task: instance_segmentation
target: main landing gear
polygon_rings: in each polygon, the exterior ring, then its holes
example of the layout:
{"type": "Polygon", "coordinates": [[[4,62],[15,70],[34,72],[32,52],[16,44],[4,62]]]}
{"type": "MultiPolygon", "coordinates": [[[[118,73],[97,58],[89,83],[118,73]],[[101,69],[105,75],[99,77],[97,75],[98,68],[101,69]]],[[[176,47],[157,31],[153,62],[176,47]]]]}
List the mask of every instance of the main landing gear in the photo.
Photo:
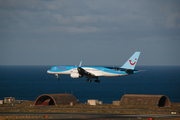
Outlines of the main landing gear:
{"type": "Polygon", "coordinates": [[[95,80],[95,82],[100,83],[100,80],[96,79],[98,80],[95,80]]]}
{"type": "MultiPolygon", "coordinates": [[[[100,80],[96,79],[95,82],[100,83],[100,80]]],[[[88,79],[86,81],[90,83],[92,81],[88,79]]]]}
{"type": "Polygon", "coordinates": [[[86,81],[90,83],[92,81],[88,79],[86,81]]]}

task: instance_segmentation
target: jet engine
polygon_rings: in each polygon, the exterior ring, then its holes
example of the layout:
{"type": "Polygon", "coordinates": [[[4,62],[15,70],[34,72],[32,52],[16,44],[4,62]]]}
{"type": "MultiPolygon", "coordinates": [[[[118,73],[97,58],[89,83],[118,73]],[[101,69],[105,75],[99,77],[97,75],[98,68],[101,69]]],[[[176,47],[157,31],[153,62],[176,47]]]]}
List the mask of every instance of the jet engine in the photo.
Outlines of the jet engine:
{"type": "Polygon", "coordinates": [[[71,78],[81,78],[82,76],[78,73],[72,73],[70,74],[71,78]]]}

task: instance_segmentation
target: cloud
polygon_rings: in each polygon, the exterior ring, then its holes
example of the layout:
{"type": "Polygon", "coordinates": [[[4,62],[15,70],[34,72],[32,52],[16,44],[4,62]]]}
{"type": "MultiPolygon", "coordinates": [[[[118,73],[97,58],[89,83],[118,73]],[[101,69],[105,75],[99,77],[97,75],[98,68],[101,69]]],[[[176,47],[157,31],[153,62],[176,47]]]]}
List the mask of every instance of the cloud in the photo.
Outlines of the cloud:
{"type": "Polygon", "coordinates": [[[103,30],[99,28],[93,27],[85,26],[81,28],[75,27],[68,27],[66,28],[67,32],[74,33],[89,33],[98,32],[102,32],[103,30]]]}
{"type": "MultiPolygon", "coordinates": [[[[126,1],[120,0],[78,0],[37,0],[0,0],[0,33],[1,51],[0,55],[2,56],[6,55],[3,59],[5,65],[7,57],[12,59],[9,55],[20,52],[19,53],[18,57],[27,60],[24,53],[26,53],[33,58],[39,58],[38,55],[50,56],[57,59],[58,64],[58,54],[70,60],[74,60],[82,57],[81,55],[85,56],[89,63],[91,62],[91,56],[98,58],[100,54],[105,63],[113,60],[111,59],[106,60],[107,56],[105,55],[110,55],[111,58],[117,58],[113,59],[115,63],[119,63],[119,56],[116,55],[122,53],[126,58],[128,56],[138,49],[146,53],[150,53],[153,51],[152,57],[158,56],[162,53],[163,57],[153,61],[162,61],[162,58],[166,58],[165,54],[174,54],[178,49],[177,44],[180,44],[179,40],[180,36],[179,34],[180,28],[180,13],[179,2],[175,0],[152,1],[144,0],[131,1],[127,0],[126,1]],[[154,53],[158,50],[158,54],[154,53]],[[73,55],[73,59],[69,57],[73,55]],[[70,50],[71,47],[74,50],[70,50]]],[[[52,61],[44,56],[48,61],[52,61]]],[[[103,61],[100,59],[98,64],[103,61]]],[[[151,63],[155,65],[159,63],[151,63]]],[[[178,61],[180,59],[176,56],[178,61]]],[[[26,56],[29,60],[30,57],[26,56]]],[[[180,64],[177,61],[176,64],[180,64]]]]}
{"type": "Polygon", "coordinates": [[[180,13],[175,12],[177,13],[172,13],[168,15],[165,22],[163,23],[165,23],[165,27],[168,28],[180,28],[180,13]]]}
{"type": "Polygon", "coordinates": [[[98,22],[98,16],[96,15],[86,15],[82,16],[73,16],[74,21],[78,23],[94,23],[98,22]]]}
{"type": "MultiPolygon", "coordinates": [[[[65,30],[71,28],[79,28],[77,33],[80,33],[80,29],[85,28],[91,28],[91,29],[87,30],[93,32],[92,28],[103,29],[126,31],[139,29],[138,30],[142,32],[147,29],[160,29],[164,27],[166,28],[179,27],[179,21],[180,17],[179,12],[172,11],[172,7],[175,10],[173,2],[169,7],[160,7],[164,5],[167,6],[170,2],[165,2],[160,6],[157,5],[157,2],[141,1],[132,1],[128,4],[128,2],[124,1],[99,1],[80,1],[82,0],[68,2],[70,1],[28,1],[24,0],[24,1],[19,0],[15,1],[8,0],[6,1],[1,1],[2,10],[0,15],[2,16],[1,21],[6,24],[17,24],[24,31],[24,27],[30,28],[34,26],[34,27],[42,27],[47,26],[51,27],[55,26],[61,28],[65,28],[65,30]]],[[[180,11],[178,8],[176,10],[180,11]]]]}

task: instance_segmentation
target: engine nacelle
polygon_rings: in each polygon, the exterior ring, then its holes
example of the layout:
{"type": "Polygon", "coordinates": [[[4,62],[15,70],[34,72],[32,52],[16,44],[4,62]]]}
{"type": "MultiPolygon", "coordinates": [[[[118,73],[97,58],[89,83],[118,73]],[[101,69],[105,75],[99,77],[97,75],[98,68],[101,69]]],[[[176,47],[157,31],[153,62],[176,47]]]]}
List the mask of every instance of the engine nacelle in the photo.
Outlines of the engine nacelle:
{"type": "Polygon", "coordinates": [[[70,74],[71,78],[81,78],[82,76],[78,73],[72,73],[70,74]]]}

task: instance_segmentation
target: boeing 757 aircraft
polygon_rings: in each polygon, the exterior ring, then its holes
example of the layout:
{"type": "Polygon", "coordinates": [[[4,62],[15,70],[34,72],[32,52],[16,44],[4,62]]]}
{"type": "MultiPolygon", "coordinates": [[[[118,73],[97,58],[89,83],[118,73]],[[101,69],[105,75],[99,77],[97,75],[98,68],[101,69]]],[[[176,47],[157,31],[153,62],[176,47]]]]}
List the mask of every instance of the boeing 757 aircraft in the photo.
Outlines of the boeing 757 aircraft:
{"type": "Polygon", "coordinates": [[[79,65],[80,66],[57,66],[51,67],[51,69],[46,72],[50,74],[55,74],[57,76],[57,80],[59,80],[59,75],[70,75],[72,79],[73,78],[80,78],[84,76],[87,78],[86,82],[91,82],[90,78],[91,79],[96,79],[95,82],[101,82],[98,79],[98,77],[118,77],[122,76],[129,75],[136,73],[140,72],[139,71],[134,69],[137,63],[140,53],[141,52],[135,52],[126,62],[123,66],[119,67],[99,67],[85,66],[81,66],[82,62],[82,60],[79,65]]]}

